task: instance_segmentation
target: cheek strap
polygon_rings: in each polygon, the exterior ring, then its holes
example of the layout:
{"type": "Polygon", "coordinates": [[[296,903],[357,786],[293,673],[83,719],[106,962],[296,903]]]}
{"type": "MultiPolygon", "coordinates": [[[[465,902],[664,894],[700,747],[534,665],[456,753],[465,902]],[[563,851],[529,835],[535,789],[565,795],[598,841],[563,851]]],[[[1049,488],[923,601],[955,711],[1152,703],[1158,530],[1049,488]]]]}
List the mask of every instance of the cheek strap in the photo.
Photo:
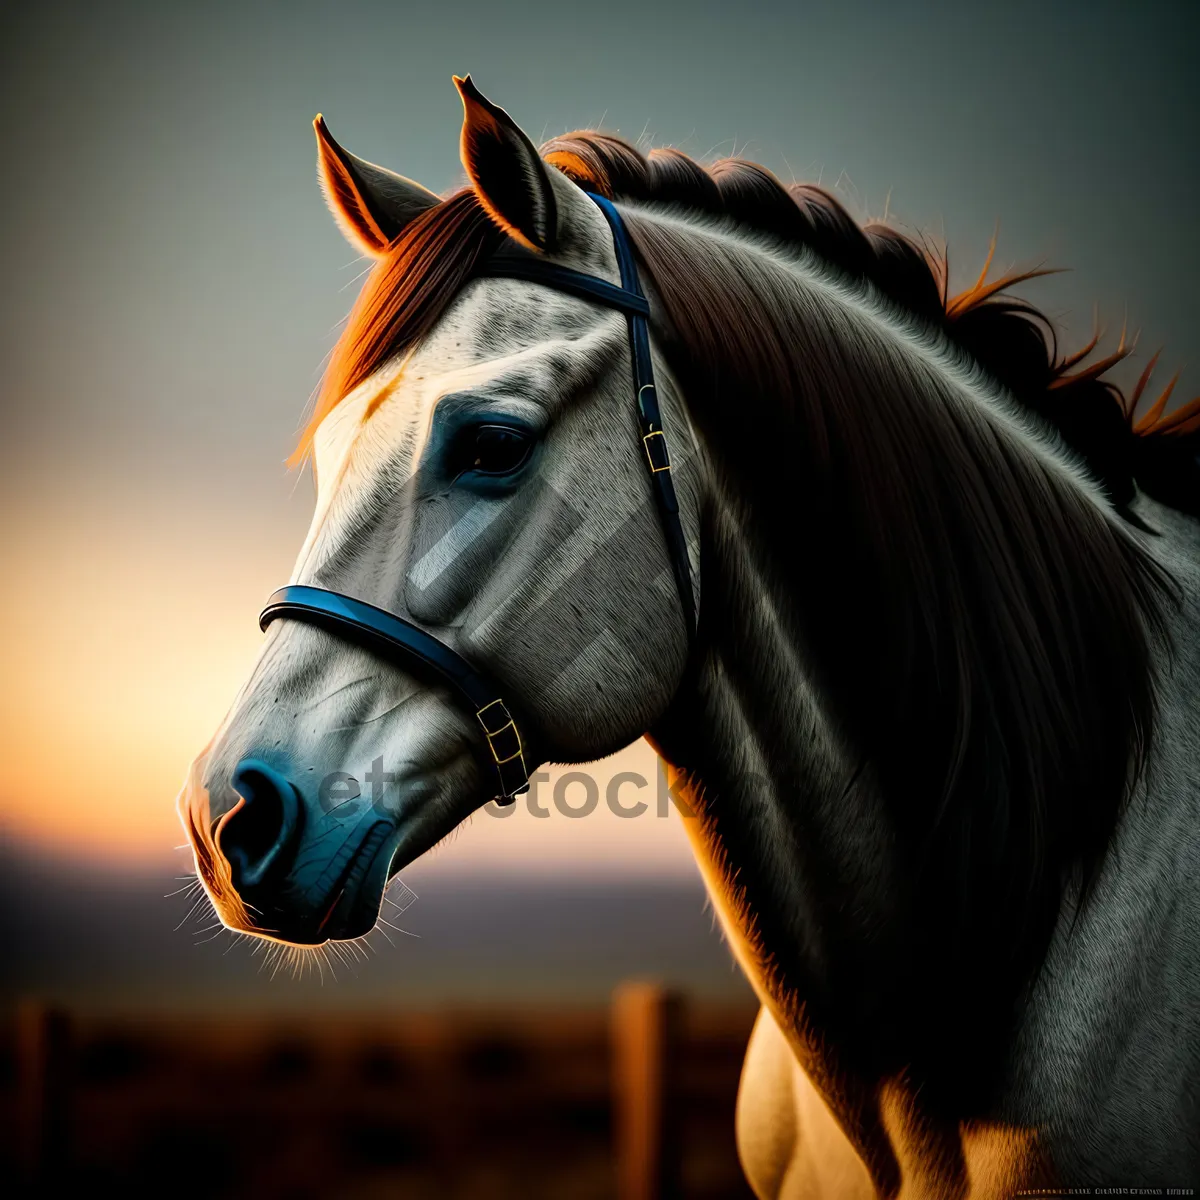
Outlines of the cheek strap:
{"type": "Polygon", "coordinates": [[[473,713],[483,732],[500,788],[500,802],[508,803],[528,786],[529,774],[525,758],[525,747],[512,712],[497,686],[446,645],[418,627],[386,611],[346,595],[317,587],[291,584],[272,593],[258,620],[263,631],[275,620],[288,617],[316,625],[378,653],[382,657],[413,661],[450,685],[473,713]]]}
{"type": "Polygon", "coordinates": [[[649,305],[641,289],[633,251],[620,213],[606,197],[586,192],[597,205],[610,226],[622,286],[548,262],[535,253],[514,246],[497,253],[480,268],[480,276],[514,278],[542,285],[623,311],[627,318],[632,360],[633,390],[642,441],[659,516],[680,600],[689,649],[697,634],[697,613],[691,577],[691,564],[672,478],[670,457],[655,386],[648,328],[649,305]]]}

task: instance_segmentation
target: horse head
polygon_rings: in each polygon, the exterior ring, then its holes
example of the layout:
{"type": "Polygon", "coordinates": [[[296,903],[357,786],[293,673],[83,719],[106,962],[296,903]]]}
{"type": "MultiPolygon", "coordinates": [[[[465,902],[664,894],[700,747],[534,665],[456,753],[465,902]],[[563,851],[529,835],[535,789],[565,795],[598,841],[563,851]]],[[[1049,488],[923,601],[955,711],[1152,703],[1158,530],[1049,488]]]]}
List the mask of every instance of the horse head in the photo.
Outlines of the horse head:
{"type": "MultiPolygon", "coordinates": [[[[689,655],[688,628],[655,501],[654,458],[642,453],[627,318],[611,307],[530,280],[488,275],[486,261],[503,253],[621,286],[622,275],[604,211],[562,172],[547,165],[509,115],[486,100],[468,79],[456,80],[466,111],[460,148],[470,187],[446,199],[341,149],[318,116],[319,175],[333,216],[353,244],[376,260],[332,362],[308,441],[317,483],[315,514],[290,585],[353,598],[431,636],[455,658],[498,683],[520,724],[520,751],[529,761],[591,761],[627,745],[653,726],[670,705],[689,655]]],[[[444,680],[347,638],[326,623],[279,619],[270,624],[257,663],[216,736],[194,765],[179,804],[203,880],[222,920],[229,928],[303,946],[360,936],[374,927],[387,880],[497,795],[494,745],[469,705],[444,680]]],[[[686,465],[695,448],[676,385],[655,355],[662,419],[674,435],[682,539],[698,543],[697,495],[686,465]]]]}

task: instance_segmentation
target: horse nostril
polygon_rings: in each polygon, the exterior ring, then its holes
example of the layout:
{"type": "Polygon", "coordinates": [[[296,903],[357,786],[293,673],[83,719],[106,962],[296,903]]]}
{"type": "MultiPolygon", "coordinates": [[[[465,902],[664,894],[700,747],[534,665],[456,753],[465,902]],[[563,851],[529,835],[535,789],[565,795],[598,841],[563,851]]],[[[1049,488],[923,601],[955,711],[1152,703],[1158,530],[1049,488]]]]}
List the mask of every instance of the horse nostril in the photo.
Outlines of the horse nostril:
{"type": "Polygon", "coordinates": [[[299,797],[293,784],[264,763],[253,759],[244,759],[235,767],[231,784],[246,803],[224,823],[220,833],[220,849],[230,863],[234,886],[239,890],[260,885],[294,843],[299,830],[300,810],[299,797]]]}

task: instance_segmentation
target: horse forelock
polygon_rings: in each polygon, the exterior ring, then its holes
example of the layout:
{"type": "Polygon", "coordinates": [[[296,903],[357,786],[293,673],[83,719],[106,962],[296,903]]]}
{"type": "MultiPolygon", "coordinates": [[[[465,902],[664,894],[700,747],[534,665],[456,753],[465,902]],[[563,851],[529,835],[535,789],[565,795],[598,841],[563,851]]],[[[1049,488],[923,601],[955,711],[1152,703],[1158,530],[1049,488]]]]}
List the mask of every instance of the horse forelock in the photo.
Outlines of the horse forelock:
{"type": "Polygon", "coordinates": [[[292,458],[293,465],[305,459],[317,430],[331,410],[363,383],[389,359],[415,346],[435,325],[451,301],[469,279],[476,265],[502,242],[503,238],[471,190],[461,191],[414,219],[369,273],[330,358],[315,405],[292,458]]]}

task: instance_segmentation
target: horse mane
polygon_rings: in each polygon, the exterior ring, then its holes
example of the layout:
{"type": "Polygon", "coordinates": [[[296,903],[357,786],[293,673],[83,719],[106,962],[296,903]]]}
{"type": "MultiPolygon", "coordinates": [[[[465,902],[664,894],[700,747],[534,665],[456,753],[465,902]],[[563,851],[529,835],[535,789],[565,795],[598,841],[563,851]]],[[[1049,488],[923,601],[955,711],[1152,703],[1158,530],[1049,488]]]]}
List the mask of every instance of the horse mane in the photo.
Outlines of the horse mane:
{"type": "Polygon", "coordinates": [[[1098,332],[1082,349],[1060,356],[1055,327],[1035,305],[1007,293],[1010,288],[1051,271],[1015,270],[989,281],[995,242],[974,285],[950,296],[948,256],[877,220],[858,225],[829,191],[810,183],[781,184],[768,170],[750,162],[729,157],[704,167],[676,149],[655,149],[645,155],[617,136],[587,132],[556,138],[541,148],[544,158],[581,186],[614,199],[664,205],[735,221],[741,226],[808,249],[849,279],[867,281],[902,309],[931,324],[981,366],[1023,406],[1051,425],[1085,464],[1117,508],[1126,509],[1138,488],[1172,506],[1200,517],[1200,397],[1164,417],[1164,411],[1178,376],[1174,377],[1140,420],[1135,416],[1159,357],[1156,353],[1128,397],[1104,374],[1133,351],[1123,333],[1116,351],[1084,365],[1101,340],[1098,332]]]}
{"type": "MultiPolygon", "coordinates": [[[[792,615],[812,674],[860,766],[876,784],[912,867],[912,902],[930,944],[917,959],[944,978],[943,999],[954,997],[970,977],[1000,1012],[1042,959],[1069,877],[1088,895],[1123,805],[1142,771],[1156,717],[1155,646],[1167,642],[1164,607],[1174,585],[1113,515],[1081,494],[1073,475],[1056,464],[1021,409],[1049,423],[1120,509],[1142,484],[1195,506],[1200,400],[1164,419],[1167,390],[1141,422],[1132,417],[1150,370],[1128,401],[1103,375],[1128,349],[1081,367],[1096,343],[1060,359],[1048,319],[1004,289],[1040,272],[1017,272],[988,283],[988,266],[968,291],[948,298],[945,261],[879,223],[858,227],[831,195],[809,184],[784,187],[758,165],[729,159],[704,169],[676,150],[641,153],[616,138],[585,133],[556,139],[542,150],[547,160],[585,188],[631,202],[625,222],[666,316],[666,353],[707,451],[753,517],[748,532],[780,611],[792,615]],[[928,348],[950,342],[940,374],[867,321],[856,329],[835,304],[824,307],[787,267],[789,262],[894,315],[906,337],[928,348]],[[1018,418],[1004,433],[960,389],[965,378],[977,386],[982,368],[985,392],[1016,399],[1018,418]],[[686,218],[695,214],[757,235],[750,242],[703,237],[686,218]]],[[[719,582],[705,589],[712,628],[728,626],[719,582]]]]}
{"type": "MultiPolygon", "coordinates": [[[[668,353],[698,427],[724,469],[783,526],[774,533],[792,548],[774,568],[782,601],[811,632],[814,671],[870,772],[894,800],[892,818],[917,857],[918,901],[957,913],[965,952],[992,977],[1040,961],[1069,874],[1093,880],[1124,801],[1141,770],[1155,718],[1154,643],[1165,636],[1162,602],[1171,584],[1113,517],[1089,502],[1038,454],[1019,455],[979,418],[936,423],[916,400],[920,387],[883,377],[869,408],[845,364],[829,361],[830,329],[814,349],[791,299],[758,273],[759,292],[735,263],[699,262],[696,237],[681,224],[652,219],[657,210],[700,215],[746,230],[785,255],[822,263],[851,287],[879,295],[912,325],[934,331],[1027,411],[1052,427],[1121,511],[1140,489],[1200,517],[1200,399],[1164,416],[1173,381],[1140,420],[1136,415],[1156,358],[1128,397],[1105,375],[1129,346],[1086,365],[1098,339],[1063,357],[1047,316],[1006,290],[1042,271],[1016,271],[988,281],[991,256],[975,285],[951,297],[946,259],[878,221],[858,226],[831,194],[812,184],[783,185],[759,165],[731,158],[704,167],[675,149],[642,152],[613,135],[577,132],[551,141],[541,150],[546,161],[587,189],[634,205],[625,220],[674,333],[668,353]]],[[[333,355],[297,458],[326,412],[389,359],[424,337],[478,266],[503,241],[469,188],[415,218],[370,273],[333,355]]]]}

